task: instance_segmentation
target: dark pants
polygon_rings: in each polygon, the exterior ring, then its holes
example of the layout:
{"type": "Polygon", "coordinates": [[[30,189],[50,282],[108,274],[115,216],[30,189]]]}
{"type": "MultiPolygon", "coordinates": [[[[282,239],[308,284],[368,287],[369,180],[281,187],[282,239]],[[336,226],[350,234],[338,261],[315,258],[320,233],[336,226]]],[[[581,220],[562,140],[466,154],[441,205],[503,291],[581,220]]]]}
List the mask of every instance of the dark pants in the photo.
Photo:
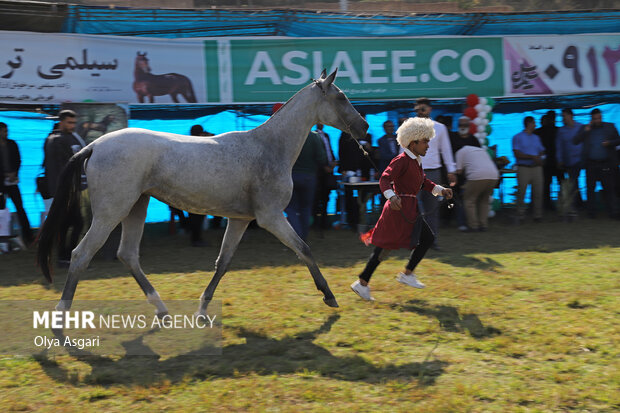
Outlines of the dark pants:
{"type": "MultiPolygon", "coordinates": [[[[438,239],[439,227],[440,205],[440,197],[436,197],[431,193],[422,189],[418,194],[419,207],[424,215],[428,224],[435,235],[438,239]]],[[[427,178],[437,184],[441,184],[441,168],[433,169],[424,170],[427,178]]]]}
{"type": "Polygon", "coordinates": [[[313,209],[314,222],[314,226],[323,229],[328,229],[330,226],[328,221],[327,206],[328,208],[329,197],[332,189],[329,184],[328,177],[329,175],[325,172],[319,172],[317,178],[316,187],[316,191],[313,209]]]}
{"type": "Polygon", "coordinates": [[[21,194],[18,185],[8,185],[4,187],[4,192],[8,199],[10,198],[15,206],[21,229],[22,233],[22,237],[27,245],[28,244],[32,243],[34,239],[29,222],[27,215],[24,209],[21,194]]]}
{"type": "MultiPolygon", "coordinates": [[[[567,166],[565,171],[568,175],[568,179],[572,202],[570,208],[574,212],[583,205],[583,201],[579,189],[579,185],[578,180],[582,167],[579,163],[578,165],[567,166]]],[[[563,171],[561,175],[566,175],[563,171]]],[[[561,177],[564,178],[564,176],[561,177]]]]}
{"type": "Polygon", "coordinates": [[[292,172],[293,186],[293,193],[289,204],[285,210],[289,221],[291,225],[298,235],[305,241],[308,235],[314,199],[316,183],[316,174],[292,172]]]}
{"type": "Polygon", "coordinates": [[[562,172],[554,166],[548,166],[543,168],[543,202],[544,208],[550,210],[554,209],[551,194],[551,186],[553,181],[553,177],[556,177],[558,184],[563,177],[562,172]]]}
{"type": "Polygon", "coordinates": [[[462,227],[467,226],[466,212],[464,206],[462,202],[456,202],[458,198],[458,200],[463,200],[463,188],[462,184],[454,187],[453,188],[454,197],[455,201],[453,205],[453,210],[456,217],[457,226],[462,227]]]}
{"type": "MultiPolygon", "coordinates": [[[[423,222],[418,243],[415,249],[412,250],[409,260],[406,266],[407,269],[413,271],[417,266],[433,243],[435,239],[433,233],[426,222],[422,221],[423,222]]],[[[380,263],[387,255],[387,250],[385,251],[380,247],[375,247],[375,248],[365,268],[359,276],[359,278],[368,282],[369,282],[372,275],[380,263]]]]}
{"type": "Polygon", "coordinates": [[[191,242],[193,243],[202,241],[202,231],[203,223],[206,215],[192,214],[194,213],[188,213],[189,219],[188,217],[190,231],[191,235],[191,242]]]}
{"type": "Polygon", "coordinates": [[[346,218],[346,222],[350,229],[357,232],[357,227],[359,223],[359,219],[360,213],[359,205],[357,199],[353,194],[353,190],[345,189],[345,202],[346,218]]]}
{"type": "Polygon", "coordinates": [[[223,217],[219,216],[213,216],[209,224],[209,228],[215,229],[220,228],[223,217]]]}
{"type": "Polygon", "coordinates": [[[182,229],[187,229],[189,224],[187,218],[182,210],[175,208],[170,206],[169,208],[172,213],[173,221],[177,215],[178,216],[180,225],[182,229]]]}
{"type": "Polygon", "coordinates": [[[616,189],[615,176],[616,171],[614,170],[618,166],[608,163],[589,163],[586,167],[587,199],[588,203],[587,202],[588,213],[592,216],[596,215],[596,202],[595,193],[596,183],[600,181],[603,188],[604,199],[609,215],[612,216],[618,214],[615,190],[616,189]]]}
{"type": "Polygon", "coordinates": [[[75,205],[70,208],[61,224],[59,234],[58,257],[59,260],[70,260],[72,251],[78,244],[79,239],[84,223],[79,206],[75,205]]]}

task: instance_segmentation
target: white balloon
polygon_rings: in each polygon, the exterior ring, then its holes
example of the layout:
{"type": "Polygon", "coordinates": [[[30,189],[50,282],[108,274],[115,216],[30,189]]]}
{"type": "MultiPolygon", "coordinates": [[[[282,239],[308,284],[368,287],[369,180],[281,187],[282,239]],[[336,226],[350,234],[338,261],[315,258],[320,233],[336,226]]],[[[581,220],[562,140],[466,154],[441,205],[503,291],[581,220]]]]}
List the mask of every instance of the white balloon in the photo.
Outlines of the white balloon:
{"type": "Polygon", "coordinates": [[[483,110],[488,113],[489,112],[490,112],[492,108],[491,107],[490,105],[482,105],[484,106],[483,110]]]}
{"type": "Polygon", "coordinates": [[[488,119],[484,118],[481,120],[481,124],[485,126],[488,125],[489,121],[488,119]]]}
{"type": "Polygon", "coordinates": [[[483,105],[479,103],[474,106],[474,109],[478,112],[482,111],[483,109],[483,105]]]}
{"type": "Polygon", "coordinates": [[[482,118],[486,118],[486,117],[488,113],[489,112],[484,111],[480,111],[479,113],[478,111],[478,117],[482,118]]]}
{"type": "Polygon", "coordinates": [[[478,117],[473,120],[473,123],[477,126],[482,124],[482,119],[478,117]]]}
{"type": "Polygon", "coordinates": [[[480,97],[479,99],[479,103],[482,105],[487,105],[488,99],[484,97],[480,97]]]}
{"type": "Polygon", "coordinates": [[[479,139],[480,139],[481,132],[480,134],[480,132],[476,132],[475,134],[474,132],[474,136],[479,139]]]}
{"type": "Polygon", "coordinates": [[[487,133],[485,132],[480,132],[481,138],[483,142],[484,140],[487,136],[487,133]]]}
{"type": "Polygon", "coordinates": [[[486,127],[482,125],[478,125],[477,127],[477,131],[480,133],[484,132],[485,128],[486,127]]]}

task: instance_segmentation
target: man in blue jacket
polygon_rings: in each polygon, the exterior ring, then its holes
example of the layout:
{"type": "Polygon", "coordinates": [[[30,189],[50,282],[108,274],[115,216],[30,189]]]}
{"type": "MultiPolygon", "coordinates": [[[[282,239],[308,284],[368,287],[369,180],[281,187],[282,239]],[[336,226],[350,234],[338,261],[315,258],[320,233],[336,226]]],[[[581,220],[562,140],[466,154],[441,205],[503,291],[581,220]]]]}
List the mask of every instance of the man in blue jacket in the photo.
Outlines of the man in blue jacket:
{"type": "Polygon", "coordinates": [[[589,124],[583,126],[573,139],[574,144],[583,143],[582,157],[586,171],[587,195],[588,200],[587,207],[590,218],[596,218],[596,207],[595,190],[597,182],[601,182],[604,192],[604,199],[610,218],[618,218],[618,204],[615,193],[616,183],[616,176],[618,165],[618,159],[615,147],[620,144],[620,137],[614,124],[602,121],[602,114],[600,109],[592,109],[591,114],[591,120],[589,124]]]}
{"type": "Polygon", "coordinates": [[[578,180],[582,167],[582,143],[574,145],[572,141],[583,125],[573,120],[573,111],[567,108],[562,110],[563,126],[558,129],[556,140],[556,154],[557,166],[562,175],[568,174],[568,185],[572,200],[569,211],[569,215],[576,216],[577,207],[583,204],[579,190],[578,180]]]}

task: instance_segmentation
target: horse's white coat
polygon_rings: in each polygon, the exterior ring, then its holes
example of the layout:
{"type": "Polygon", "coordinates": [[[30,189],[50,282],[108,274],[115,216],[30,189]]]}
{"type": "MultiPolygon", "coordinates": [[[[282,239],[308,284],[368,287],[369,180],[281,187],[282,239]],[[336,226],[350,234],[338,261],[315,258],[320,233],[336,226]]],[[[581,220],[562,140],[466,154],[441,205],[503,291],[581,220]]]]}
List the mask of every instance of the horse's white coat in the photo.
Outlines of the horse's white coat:
{"type": "Polygon", "coordinates": [[[212,281],[201,297],[200,314],[204,312],[249,222],[254,218],[261,227],[271,232],[296,253],[308,266],[318,289],[323,291],[327,305],[338,306],[307,247],[290,226],[282,214],[291,197],[293,187],[291,171],[312,126],[320,122],[340,129],[358,137],[365,136],[368,125],[333,82],[336,72],[303,88],[262,125],[248,132],[231,132],[212,137],[195,137],[131,128],[106,134],[91,144],[92,152],[86,168],[93,219],[90,229],[73,253],[69,273],[62,299],[72,301],[78,277],[118,223],[124,223],[118,256],[129,268],[151,303],[155,305],[158,313],[164,313],[166,309],[159,296],[146,278],[139,264],[139,247],[150,195],[177,208],[194,213],[227,216],[229,220],[212,281]]]}

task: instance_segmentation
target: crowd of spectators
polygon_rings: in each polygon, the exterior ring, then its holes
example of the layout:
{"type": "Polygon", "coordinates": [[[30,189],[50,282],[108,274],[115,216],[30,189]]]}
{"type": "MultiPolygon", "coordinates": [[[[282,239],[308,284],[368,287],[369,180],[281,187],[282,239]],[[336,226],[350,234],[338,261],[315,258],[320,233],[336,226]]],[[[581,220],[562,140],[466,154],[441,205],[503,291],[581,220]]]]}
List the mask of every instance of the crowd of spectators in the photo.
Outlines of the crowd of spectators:
{"type": "MultiPolygon", "coordinates": [[[[588,124],[575,122],[571,108],[561,110],[562,125],[557,127],[557,112],[549,111],[540,118],[538,127],[532,115],[523,118],[523,129],[515,132],[511,142],[515,161],[511,171],[516,171],[517,182],[514,221],[519,224],[525,221],[530,210],[534,222],[542,222],[545,211],[571,221],[581,214],[593,219],[598,217],[603,204],[608,218],[620,219],[620,180],[619,159],[620,137],[613,123],[603,121],[603,115],[599,109],[592,109],[588,124]],[[586,197],[582,198],[578,178],[585,169],[586,197]],[[554,200],[552,189],[554,184],[561,189],[554,200]],[[528,186],[530,190],[530,206],[525,203],[528,186]],[[596,190],[599,183],[602,189],[600,198],[596,190]]],[[[402,152],[397,143],[395,122],[389,119],[383,123],[384,134],[373,147],[370,134],[358,142],[344,131],[339,138],[337,152],[332,147],[331,140],[320,124],[309,134],[307,143],[293,169],[294,193],[286,212],[292,225],[303,239],[307,239],[310,225],[322,231],[332,228],[334,222],[358,232],[360,208],[353,190],[344,191],[337,181],[377,180],[391,160],[402,152]],[[338,194],[336,217],[330,217],[327,207],[333,190],[338,194]]],[[[453,189],[455,199],[450,205],[453,211],[442,211],[442,197],[426,197],[422,193],[418,198],[420,209],[435,236],[432,248],[439,249],[439,224],[442,217],[448,220],[455,215],[457,228],[464,232],[485,231],[489,229],[488,220],[493,192],[500,182],[503,164],[470,132],[472,119],[462,116],[458,118],[453,131],[452,117],[440,116],[433,120],[436,132],[422,163],[426,176],[436,183],[453,189]]],[[[58,182],[59,173],[70,157],[84,146],[84,140],[75,133],[76,113],[62,110],[54,129],[43,143],[47,198],[46,207],[50,204],[58,182]]],[[[23,206],[19,185],[20,153],[16,142],[8,138],[9,125],[0,122],[0,210],[5,210],[7,199],[13,203],[21,229],[21,237],[26,245],[33,245],[35,236],[23,206]]],[[[84,226],[82,214],[76,210],[63,228],[58,258],[60,264],[66,264],[84,226]]],[[[193,246],[208,246],[202,237],[205,217],[171,209],[180,218],[182,227],[191,234],[190,241],[193,246]]],[[[414,109],[416,116],[430,118],[432,110],[431,100],[419,98],[414,109]]],[[[196,124],[189,133],[195,136],[212,136],[196,124]]],[[[220,217],[213,217],[212,222],[219,226],[220,217]]],[[[402,117],[397,120],[399,127],[408,117],[402,117]]],[[[376,201],[382,205],[386,201],[377,195],[376,201]]]]}

